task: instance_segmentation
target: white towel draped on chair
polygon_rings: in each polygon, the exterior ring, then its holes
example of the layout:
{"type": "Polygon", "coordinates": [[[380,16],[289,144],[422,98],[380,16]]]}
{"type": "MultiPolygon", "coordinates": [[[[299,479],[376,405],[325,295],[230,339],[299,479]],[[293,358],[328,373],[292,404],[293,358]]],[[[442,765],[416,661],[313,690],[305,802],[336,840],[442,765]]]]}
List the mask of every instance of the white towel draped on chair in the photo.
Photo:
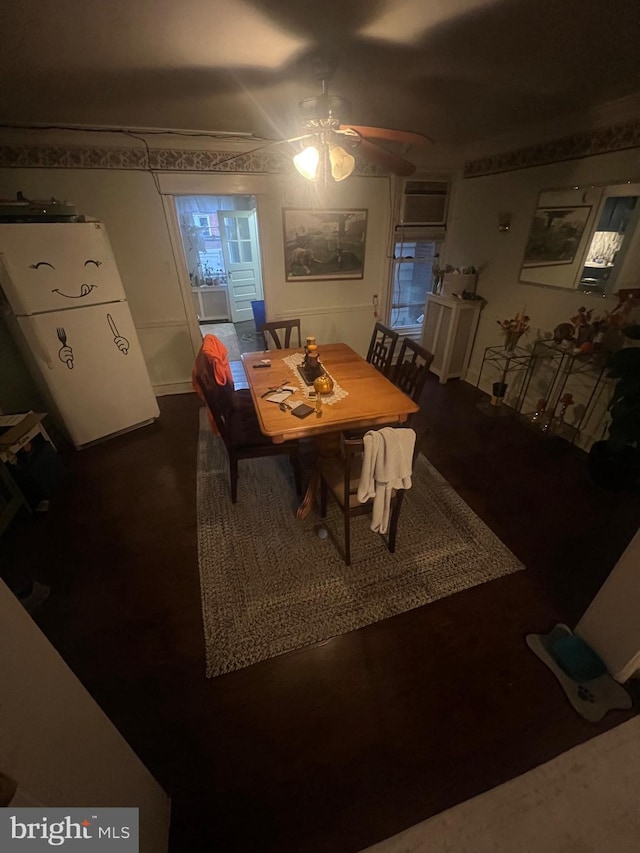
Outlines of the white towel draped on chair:
{"type": "Polygon", "coordinates": [[[397,429],[388,427],[377,431],[371,430],[364,435],[364,449],[361,475],[357,493],[358,500],[363,503],[373,498],[373,505],[371,530],[375,532],[386,533],[388,528],[392,493],[394,489],[407,489],[411,487],[412,466],[416,435],[415,430],[407,428],[397,429]]]}

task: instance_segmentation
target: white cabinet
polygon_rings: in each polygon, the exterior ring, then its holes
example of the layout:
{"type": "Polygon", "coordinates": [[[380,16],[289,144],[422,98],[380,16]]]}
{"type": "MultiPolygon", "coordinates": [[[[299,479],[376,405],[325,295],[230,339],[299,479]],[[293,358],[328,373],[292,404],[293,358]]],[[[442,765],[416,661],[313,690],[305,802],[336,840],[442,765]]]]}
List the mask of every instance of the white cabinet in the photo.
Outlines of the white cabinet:
{"type": "Polygon", "coordinates": [[[422,339],[422,345],[435,356],[430,369],[439,377],[442,385],[452,378],[463,377],[468,364],[480,314],[481,300],[461,300],[433,294],[429,294],[426,299],[422,339]]]}
{"type": "Polygon", "coordinates": [[[191,288],[194,309],[200,321],[213,320],[229,320],[230,316],[228,301],[228,296],[227,285],[219,285],[217,286],[200,286],[191,288]]]}

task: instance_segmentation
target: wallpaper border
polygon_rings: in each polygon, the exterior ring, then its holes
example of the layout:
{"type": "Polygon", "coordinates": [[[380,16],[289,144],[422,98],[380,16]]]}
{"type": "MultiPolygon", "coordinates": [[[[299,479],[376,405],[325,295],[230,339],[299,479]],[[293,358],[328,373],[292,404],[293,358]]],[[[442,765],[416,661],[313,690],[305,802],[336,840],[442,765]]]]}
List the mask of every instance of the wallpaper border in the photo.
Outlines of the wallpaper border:
{"type": "MultiPolygon", "coordinates": [[[[228,151],[215,151],[180,149],[150,148],[149,153],[144,149],[131,147],[54,145],[0,145],[0,168],[47,168],[136,170],[160,172],[171,171],[270,174],[286,174],[295,173],[290,154],[285,151],[259,151],[243,153],[228,151]]],[[[374,164],[357,164],[355,175],[370,177],[381,177],[385,174],[374,164]]]]}
{"type": "MultiPolygon", "coordinates": [[[[289,152],[262,150],[240,154],[230,151],[214,151],[171,148],[149,148],[149,155],[145,149],[130,147],[75,145],[0,145],[0,168],[63,168],[190,172],[242,173],[259,174],[290,174],[294,172],[289,152]]],[[[462,172],[465,179],[528,168],[640,147],[640,120],[632,120],[584,133],[574,134],[550,141],[467,161],[462,172]]],[[[373,163],[356,164],[355,174],[364,177],[384,177],[385,173],[373,163]]]]}
{"type": "Polygon", "coordinates": [[[584,133],[574,134],[554,140],[490,156],[466,161],[463,174],[464,178],[472,178],[549,164],[634,148],[640,147],[640,120],[633,120],[584,133]]]}

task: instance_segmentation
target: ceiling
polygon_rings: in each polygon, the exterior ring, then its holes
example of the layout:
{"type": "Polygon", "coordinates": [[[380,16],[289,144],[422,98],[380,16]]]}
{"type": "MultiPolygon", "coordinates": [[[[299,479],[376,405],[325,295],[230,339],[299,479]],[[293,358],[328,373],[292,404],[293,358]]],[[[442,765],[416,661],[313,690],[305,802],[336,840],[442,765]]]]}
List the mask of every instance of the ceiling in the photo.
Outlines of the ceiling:
{"type": "Polygon", "coordinates": [[[309,0],[1,0],[0,13],[2,90],[0,94],[0,123],[45,123],[168,128],[250,133],[274,139],[298,133],[297,101],[320,91],[309,60],[320,51],[333,51],[339,64],[329,90],[352,101],[351,122],[420,131],[442,144],[468,144],[601,104],[640,91],[639,33],[640,4],[628,0],[324,0],[314,4],[309,0]]]}

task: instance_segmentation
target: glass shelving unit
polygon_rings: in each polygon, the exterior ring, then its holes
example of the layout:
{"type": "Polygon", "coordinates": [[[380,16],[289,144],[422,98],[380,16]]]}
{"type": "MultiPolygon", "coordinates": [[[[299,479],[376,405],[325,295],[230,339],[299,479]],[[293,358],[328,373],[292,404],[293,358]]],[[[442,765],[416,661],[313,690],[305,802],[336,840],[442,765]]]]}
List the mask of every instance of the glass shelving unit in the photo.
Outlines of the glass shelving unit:
{"type": "Polygon", "coordinates": [[[513,406],[502,403],[496,406],[491,405],[490,401],[484,401],[478,404],[479,409],[489,416],[495,417],[511,415],[515,415],[520,412],[524,400],[529,378],[529,373],[533,356],[532,352],[516,345],[511,351],[499,346],[485,348],[476,387],[479,387],[484,372],[486,367],[496,369],[499,377],[498,382],[505,386],[512,374],[524,373],[524,377],[513,406]]]}
{"type": "Polygon", "coordinates": [[[582,427],[591,413],[596,392],[602,382],[608,357],[608,352],[578,353],[559,345],[552,340],[539,340],[534,346],[530,369],[522,392],[521,401],[525,399],[531,379],[535,371],[536,365],[544,360],[552,368],[546,391],[539,395],[546,403],[544,409],[522,414],[525,424],[547,436],[559,436],[574,444],[579,435],[582,427]],[[562,404],[570,378],[581,374],[590,386],[585,403],[581,401],[582,412],[577,422],[570,424],[565,421],[562,415],[562,404]]]}

